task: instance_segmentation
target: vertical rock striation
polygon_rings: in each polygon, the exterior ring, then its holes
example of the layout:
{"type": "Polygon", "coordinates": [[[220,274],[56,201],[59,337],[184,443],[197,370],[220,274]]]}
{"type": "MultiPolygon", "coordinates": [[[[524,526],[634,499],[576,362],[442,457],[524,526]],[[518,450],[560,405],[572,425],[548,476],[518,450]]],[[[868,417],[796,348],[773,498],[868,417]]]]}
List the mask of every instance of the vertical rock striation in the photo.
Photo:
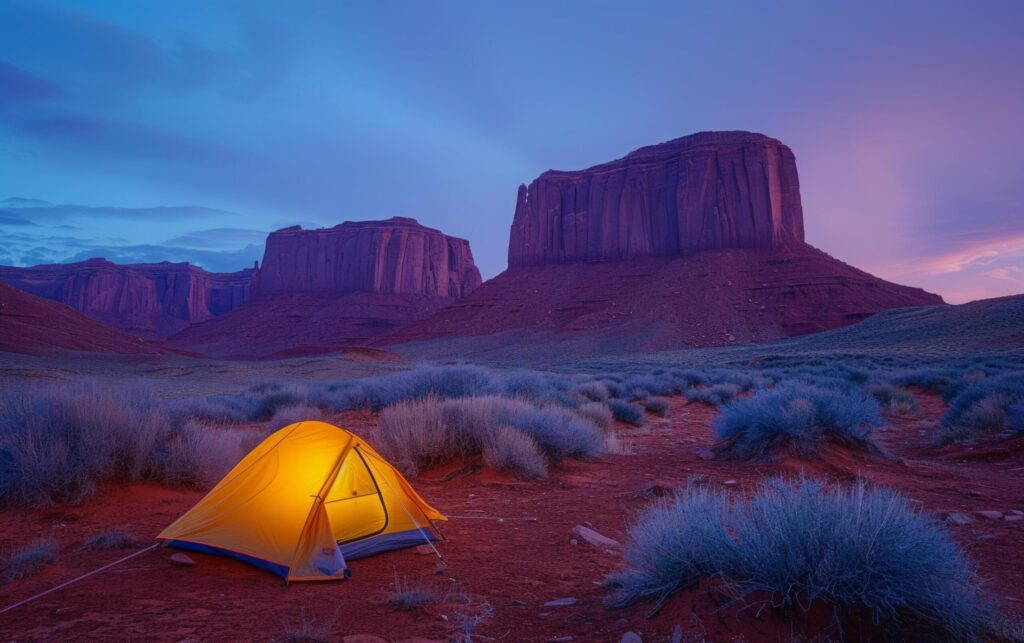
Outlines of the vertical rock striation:
{"type": "Polygon", "coordinates": [[[254,280],[253,291],[257,296],[289,292],[365,292],[458,299],[468,294],[481,284],[480,273],[474,263],[468,241],[445,235],[437,230],[422,226],[413,218],[393,217],[383,221],[346,222],[328,229],[304,230],[296,226],[271,233],[267,240],[264,260],[254,280]]]}
{"type": "Polygon", "coordinates": [[[252,269],[231,273],[211,273],[187,263],[170,263],[119,265],[103,259],[91,259],[80,263],[44,265],[26,268],[0,266],[0,279],[26,292],[66,304],[104,323],[144,337],[166,337],[193,323],[206,320],[234,309],[248,298],[252,269]]]}
{"type": "Polygon", "coordinates": [[[775,248],[804,243],[803,220],[795,158],[791,150],[776,139],[748,132],[703,132],[637,150],[621,159],[575,172],[547,171],[526,187],[519,188],[508,253],[509,267],[648,256],[673,256],[701,250],[736,248],[775,248]]]}

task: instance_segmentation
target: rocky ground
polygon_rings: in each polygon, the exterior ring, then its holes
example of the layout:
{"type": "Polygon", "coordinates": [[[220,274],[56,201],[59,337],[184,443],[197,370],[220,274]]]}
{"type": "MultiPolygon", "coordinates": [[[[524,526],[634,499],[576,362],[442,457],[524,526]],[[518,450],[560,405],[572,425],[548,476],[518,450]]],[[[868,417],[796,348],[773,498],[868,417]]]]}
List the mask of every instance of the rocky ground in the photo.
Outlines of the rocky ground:
{"type": "MultiPolygon", "coordinates": [[[[893,418],[877,438],[891,457],[864,456],[830,447],[820,461],[784,460],[769,464],[706,460],[714,409],[673,398],[668,419],[649,417],[646,428],[619,427],[623,453],[584,462],[568,461],[544,480],[524,482],[461,462],[426,472],[412,482],[427,500],[451,518],[443,527],[442,564],[430,551],[407,550],[351,562],[352,578],[344,582],[283,585],[277,577],[234,560],[189,553],[195,566],[172,565],[173,550],[157,549],[0,617],[0,637],[13,640],[93,638],[183,640],[268,640],[293,634],[351,641],[412,640],[460,638],[468,628],[479,641],[630,641],[681,640],[783,640],[794,634],[810,641],[836,636],[814,612],[794,622],[771,612],[733,605],[723,610],[716,596],[700,588],[674,598],[651,619],[646,604],[619,611],[606,608],[602,579],[621,564],[620,548],[612,544],[590,545],[577,528],[580,524],[621,543],[632,518],[659,497],[687,484],[720,485],[746,494],[765,476],[803,472],[843,482],[857,478],[897,488],[948,522],[955,538],[978,563],[990,595],[1010,613],[1024,613],[1024,568],[1016,564],[1024,550],[1024,440],[971,447],[937,448],[929,440],[944,406],[940,397],[920,393],[922,417],[893,418]],[[388,604],[397,588],[430,590],[430,603],[405,611],[388,604]]],[[[200,492],[136,485],[105,489],[85,505],[0,513],[0,551],[8,551],[52,535],[59,543],[59,559],[37,576],[0,586],[1,607],[126,555],[132,550],[82,550],[81,543],[90,536],[115,529],[128,530],[145,543],[202,496],[200,492]]],[[[342,415],[337,420],[358,434],[376,421],[373,414],[361,412],[342,415]]]]}

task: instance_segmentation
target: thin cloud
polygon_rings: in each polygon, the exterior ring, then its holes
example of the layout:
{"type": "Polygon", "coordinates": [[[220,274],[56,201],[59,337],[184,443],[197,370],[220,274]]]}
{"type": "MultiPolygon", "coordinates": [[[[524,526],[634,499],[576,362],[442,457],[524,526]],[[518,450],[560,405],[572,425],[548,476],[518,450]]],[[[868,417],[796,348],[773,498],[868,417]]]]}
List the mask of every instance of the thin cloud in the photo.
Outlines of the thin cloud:
{"type": "Polygon", "coordinates": [[[18,214],[7,210],[0,210],[0,225],[34,226],[38,225],[18,214]]]}
{"type": "Polygon", "coordinates": [[[235,228],[215,228],[190,232],[167,240],[163,245],[203,248],[237,247],[241,243],[261,244],[266,240],[267,232],[262,230],[235,228]]]}
{"type": "Polygon", "coordinates": [[[98,219],[202,219],[213,216],[237,216],[237,213],[219,209],[193,205],[144,207],[140,208],[105,206],[90,206],[75,204],[63,204],[59,205],[36,205],[21,207],[8,207],[5,211],[36,222],[42,221],[76,219],[80,218],[93,220],[98,219]]]}

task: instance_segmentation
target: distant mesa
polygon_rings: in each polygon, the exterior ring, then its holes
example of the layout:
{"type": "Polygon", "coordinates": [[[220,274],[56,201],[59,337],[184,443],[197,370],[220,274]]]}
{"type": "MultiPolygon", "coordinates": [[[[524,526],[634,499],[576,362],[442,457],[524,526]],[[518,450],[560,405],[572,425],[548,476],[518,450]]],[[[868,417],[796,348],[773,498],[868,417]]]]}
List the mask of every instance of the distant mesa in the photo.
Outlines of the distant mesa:
{"type": "Polygon", "coordinates": [[[327,229],[304,230],[298,225],[269,234],[262,266],[253,281],[253,292],[261,295],[290,292],[370,292],[386,294],[405,294],[456,299],[470,293],[482,283],[467,240],[448,236],[437,230],[420,225],[414,218],[393,217],[382,221],[346,222],[327,229]]]}
{"type": "Polygon", "coordinates": [[[509,268],[472,294],[424,321],[406,327],[381,341],[393,343],[471,336],[492,336],[500,343],[507,332],[573,333],[609,350],[652,350],[745,343],[821,331],[854,323],[884,309],[943,303],[940,297],[922,290],[890,283],[847,265],[806,244],[796,163],[792,150],[773,138],[748,132],[704,132],[636,150],[621,159],[579,171],[549,171],[519,189],[508,249],[509,268]]]}
{"type": "Polygon", "coordinates": [[[418,224],[414,218],[394,217],[381,221],[346,222],[327,229],[304,230],[297,226],[276,231],[268,237],[263,261],[253,277],[251,300],[229,314],[187,328],[170,339],[173,344],[215,357],[250,359],[290,356],[329,351],[367,344],[378,336],[393,332],[416,320],[423,319],[474,291],[482,282],[467,241],[418,224]]]}
{"type": "Polygon", "coordinates": [[[115,264],[100,257],[81,262],[68,264],[52,264],[25,268],[0,266],[0,279],[26,292],[68,305],[100,321],[135,335],[152,338],[166,337],[193,323],[206,320],[234,309],[248,298],[253,269],[230,273],[211,273],[187,263],[115,264]]]}

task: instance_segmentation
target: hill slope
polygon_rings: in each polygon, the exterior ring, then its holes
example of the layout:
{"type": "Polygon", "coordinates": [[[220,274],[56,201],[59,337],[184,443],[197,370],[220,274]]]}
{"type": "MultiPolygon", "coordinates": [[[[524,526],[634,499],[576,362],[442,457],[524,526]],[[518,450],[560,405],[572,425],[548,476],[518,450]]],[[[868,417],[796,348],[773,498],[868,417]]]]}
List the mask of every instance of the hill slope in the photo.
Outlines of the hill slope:
{"type": "Polygon", "coordinates": [[[128,354],[163,354],[180,352],[163,345],[126,334],[91,318],[66,305],[23,292],[0,281],[0,351],[30,354],[43,354],[76,351],[128,354]]]}

